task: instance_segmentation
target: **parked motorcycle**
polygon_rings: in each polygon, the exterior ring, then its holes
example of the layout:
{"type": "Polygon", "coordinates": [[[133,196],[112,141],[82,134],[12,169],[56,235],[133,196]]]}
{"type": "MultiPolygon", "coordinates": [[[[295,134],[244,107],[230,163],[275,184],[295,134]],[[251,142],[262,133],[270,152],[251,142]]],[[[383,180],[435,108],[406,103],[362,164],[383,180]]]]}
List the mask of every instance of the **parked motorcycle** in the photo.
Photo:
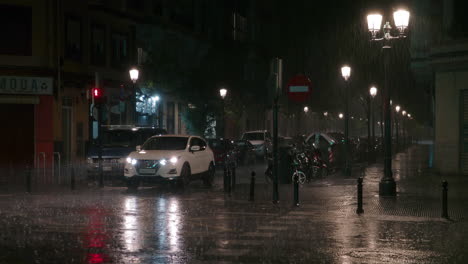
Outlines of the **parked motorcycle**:
{"type": "Polygon", "coordinates": [[[312,170],[311,174],[311,178],[316,179],[321,179],[325,178],[328,174],[328,168],[326,162],[322,158],[322,156],[319,148],[314,143],[310,148],[306,148],[309,150],[309,154],[311,158],[311,166],[312,170]]]}

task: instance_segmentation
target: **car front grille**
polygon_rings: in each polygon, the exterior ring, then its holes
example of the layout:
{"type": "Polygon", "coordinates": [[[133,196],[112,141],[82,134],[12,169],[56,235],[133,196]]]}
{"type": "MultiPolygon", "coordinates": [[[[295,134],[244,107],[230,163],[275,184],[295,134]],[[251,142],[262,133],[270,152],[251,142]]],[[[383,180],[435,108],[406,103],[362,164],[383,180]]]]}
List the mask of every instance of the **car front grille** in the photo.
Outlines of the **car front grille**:
{"type": "Polygon", "coordinates": [[[161,165],[160,166],[159,160],[137,160],[135,167],[139,174],[148,175],[153,175],[157,174],[158,171],[161,165]],[[152,170],[150,169],[154,169],[154,173],[148,173],[148,170],[152,170]]]}

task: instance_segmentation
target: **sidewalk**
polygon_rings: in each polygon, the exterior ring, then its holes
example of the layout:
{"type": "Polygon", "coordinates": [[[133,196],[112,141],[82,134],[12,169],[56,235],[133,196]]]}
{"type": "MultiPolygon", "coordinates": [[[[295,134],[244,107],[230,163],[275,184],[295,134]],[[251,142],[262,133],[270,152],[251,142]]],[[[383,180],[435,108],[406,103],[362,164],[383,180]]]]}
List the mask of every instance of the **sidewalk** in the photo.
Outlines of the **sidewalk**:
{"type": "MultiPolygon", "coordinates": [[[[442,210],[442,180],[448,180],[448,211],[450,220],[461,220],[468,219],[468,177],[461,175],[437,175],[429,167],[429,145],[413,145],[404,152],[397,153],[392,162],[393,176],[397,184],[397,195],[393,197],[380,197],[378,192],[380,180],[383,176],[383,165],[381,160],[373,164],[357,164],[353,169],[351,177],[345,177],[340,173],[331,174],[325,179],[316,181],[302,185],[299,190],[300,201],[301,205],[314,204],[318,201],[332,197],[338,194],[349,196],[350,211],[354,212],[357,207],[357,178],[363,176],[363,200],[364,214],[435,218],[440,218],[442,210]]],[[[237,173],[237,184],[236,189],[232,194],[232,199],[248,200],[250,188],[250,173],[252,169],[240,168],[237,173]]],[[[265,183],[263,171],[256,171],[255,202],[272,202],[272,184],[265,183]]],[[[279,200],[280,204],[288,206],[293,204],[293,184],[279,184],[279,200]]],[[[218,185],[222,187],[222,179],[218,179],[218,185]]]]}

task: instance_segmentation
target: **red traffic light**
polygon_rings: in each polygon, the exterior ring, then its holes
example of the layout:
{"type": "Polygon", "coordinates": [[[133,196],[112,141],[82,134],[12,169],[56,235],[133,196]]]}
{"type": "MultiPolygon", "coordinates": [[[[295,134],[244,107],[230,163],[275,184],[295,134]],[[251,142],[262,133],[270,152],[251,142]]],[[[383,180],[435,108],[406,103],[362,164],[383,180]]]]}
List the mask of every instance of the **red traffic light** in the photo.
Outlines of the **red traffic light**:
{"type": "Polygon", "coordinates": [[[93,88],[92,91],[92,96],[95,98],[101,98],[102,96],[102,92],[100,88],[93,88]]]}

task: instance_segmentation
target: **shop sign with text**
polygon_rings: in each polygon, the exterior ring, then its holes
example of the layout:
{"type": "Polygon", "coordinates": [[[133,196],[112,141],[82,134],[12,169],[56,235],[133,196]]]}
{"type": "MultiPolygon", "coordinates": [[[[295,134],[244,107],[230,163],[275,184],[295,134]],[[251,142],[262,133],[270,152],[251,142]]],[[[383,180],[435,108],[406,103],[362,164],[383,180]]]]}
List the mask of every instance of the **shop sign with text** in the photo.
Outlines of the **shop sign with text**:
{"type": "Polygon", "coordinates": [[[12,76],[0,76],[0,94],[25,94],[48,95],[53,95],[53,79],[45,77],[34,77],[12,76]]]}

